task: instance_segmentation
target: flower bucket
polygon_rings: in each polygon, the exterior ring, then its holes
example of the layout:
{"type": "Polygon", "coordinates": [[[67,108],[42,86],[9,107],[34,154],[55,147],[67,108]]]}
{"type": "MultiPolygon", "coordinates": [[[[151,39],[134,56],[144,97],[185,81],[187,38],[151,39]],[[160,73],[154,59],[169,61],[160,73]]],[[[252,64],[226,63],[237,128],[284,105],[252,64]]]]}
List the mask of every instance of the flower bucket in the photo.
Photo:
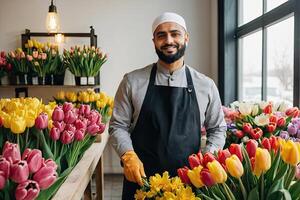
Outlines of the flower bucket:
{"type": "Polygon", "coordinates": [[[33,83],[32,79],[32,75],[28,74],[26,78],[27,84],[28,85],[32,85],[33,83]]]}
{"type": "Polygon", "coordinates": [[[86,77],[75,77],[75,84],[78,85],[88,85],[88,78],[86,77]]]}
{"type": "Polygon", "coordinates": [[[8,75],[9,83],[11,85],[17,85],[17,77],[18,76],[11,74],[8,75]]]}
{"type": "Polygon", "coordinates": [[[64,79],[65,73],[64,73],[60,75],[53,75],[53,85],[64,85],[64,79]]]}
{"type": "Polygon", "coordinates": [[[38,77],[38,85],[45,85],[45,77],[38,77]]]}
{"type": "Polygon", "coordinates": [[[26,83],[25,74],[19,74],[18,77],[18,84],[21,85],[25,85],[26,83]]]}
{"type": "Polygon", "coordinates": [[[53,80],[52,75],[46,75],[45,78],[45,85],[53,85],[52,80],[53,80]]]}

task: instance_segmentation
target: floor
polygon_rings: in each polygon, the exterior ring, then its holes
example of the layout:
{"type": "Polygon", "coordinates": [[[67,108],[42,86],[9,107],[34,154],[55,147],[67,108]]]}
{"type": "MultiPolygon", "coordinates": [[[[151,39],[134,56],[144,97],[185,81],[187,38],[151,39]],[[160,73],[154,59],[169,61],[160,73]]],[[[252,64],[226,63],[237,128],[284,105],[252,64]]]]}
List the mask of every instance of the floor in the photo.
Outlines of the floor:
{"type": "Polygon", "coordinates": [[[105,174],[104,179],[104,200],[121,200],[122,190],[123,179],[123,175],[115,174],[105,174]]]}

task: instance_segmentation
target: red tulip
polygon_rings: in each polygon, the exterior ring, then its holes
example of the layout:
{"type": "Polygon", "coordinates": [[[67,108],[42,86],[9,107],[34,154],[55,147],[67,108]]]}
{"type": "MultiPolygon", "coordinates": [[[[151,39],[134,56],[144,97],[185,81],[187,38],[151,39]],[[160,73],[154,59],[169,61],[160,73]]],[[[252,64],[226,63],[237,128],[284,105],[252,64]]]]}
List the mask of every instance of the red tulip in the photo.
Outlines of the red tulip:
{"type": "Polygon", "coordinates": [[[68,102],[65,102],[63,105],[63,110],[65,113],[72,110],[73,108],[73,104],[68,102]]]}
{"type": "Polygon", "coordinates": [[[287,116],[295,118],[299,116],[299,109],[296,107],[291,108],[287,109],[285,113],[287,116]]]}
{"type": "Polygon", "coordinates": [[[79,114],[86,116],[89,115],[91,110],[89,105],[80,104],[82,105],[79,107],[79,114]]]}
{"type": "Polygon", "coordinates": [[[249,158],[255,157],[257,146],[258,148],[258,144],[256,140],[252,139],[251,139],[247,142],[246,146],[246,150],[249,156],[249,158]]]}
{"type": "Polygon", "coordinates": [[[27,180],[29,176],[29,168],[27,162],[23,160],[21,160],[11,165],[10,177],[13,181],[17,183],[21,183],[27,180]]]}
{"type": "Polygon", "coordinates": [[[48,127],[48,115],[44,113],[41,113],[35,120],[35,126],[36,128],[42,130],[40,129],[44,129],[48,127]]]}
{"type": "Polygon", "coordinates": [[[203,164],[203,156],[200,150],[197,154],[198,157],[201,165],[203,164]]]}
{"type": "Polygon", "coordinates": [[[199,166],[201,164],[200,161],[199,157],[195,154],[193,154],[188,157],[189,164],[191,168],[192,169],[199,166]]]}
{"type": "Polygon", "coordinates": [[[276,129],[276,122],[270,122],[266,127],[267,131],[270,133],[274,132],[276,129]]]}
{"type": "Polygon", "coordinates": [[[52,127],[49,133],[51,139],[55,141],[57,141],[60,137],[60,130],[58,128],[54,127],[52,127]]]}
{"type": "Polygon", "coordinates": [[[228,151],[232,154],[235,154],[240,160],[242,163],[243,159],[242,150],[240,145],[238,144],[231,144],[228,149],[230,150],[228,151]]]}
{"type": "Polygon", "coordinates": [[[38,197],[40,191],[40,187],[39,187],[38,183],[32,180],[28,180],[18,185],[15,192],[15,196],[16,200],[33,200],[38,197]]]}
{"type": "Polygon", "coordinates": [[[268,104],[263,110],[263,113],[267,114],[271,114],[272,112],[272,104],[268,104]]]}
{"type": "Polygon", "coordinates": [[[271,145],[271,149],[273,149],[275,153],[276,153],[279,147],[279,143],[276,137],[275,136],[271,136],[269,139],[271,145]]]}
{"type": "Polygon", "coordinates": [[[284,117],[282,117],[278,119],[277,124],[278,127],[284,127],[286,122],[286,121],[284,117]]]}
{"type": "Polygon", "coordinates": [[[85,135],[85,131],[83,130],[76,130],[74,135],[74,139],[77,141],[82,141],[85,135]]]}
{"type": "Polygon", "coordinates": [[[34,173],[38,171],[41,168],[43,160],[42,159],[42,153],[39,149],[35,149],[31,150],[32,149],[27,148],[24,152],[22,156],[22,159],[27,161],[30,173],[34,173]]]}
{"type": "Polygon", "coordinates": [[[231,154],[228,149],[223,149],[225,150],[219,150],[218,153],[218,160],[222,165],[224,167],[226,166],[225,161],[225,160],[231,156],[231,154]]]}
{"type": "Polygon", "coordinates": [[[253,139],[258,140],[261,136],[262,138],[263,132],[260,128],[259,128],[258,127],[254,129],[250,132],[250,135],[253,139]]]}
{"type": "Polygon", "coordinates": [[[54,121],[53,124],[53,126],[57,128],[58,130],[59,128],[59,132],[63,132],[65,128],[66,125],[65,122],[61,121],[62,122],[57,121],[54,121]]]}
{"type": "Polygon", "coordinates": [[[191,184],[190,180],[187,174],[189,169],[188,167],[187,169],[186,165],[184,168],[181,168],[177,169],[177,173],[183,183],[187,184],[191,184]]]}
{"type": "Polygon", "coordinates": [[[202,181],[205,185],[209,187],[214,185],[215,183],[213,179],[211,174],[208,169],[204,168],[200,173],[200,176],[202,181]]]}
{"type": "Polygon", "coordinates": [[[204,155],[203,160],[203,165],[206,166],[208,162],[212,162],[213,160],[217,160],[216,159],[212,153],[208,152],[204,155]]]}
{"type": "Polygon", "coordinates": [[[54,168],[48,166],[44,166],[46,167],[43,167],[38,171],[34,174],[33,179],[34,180],[38,183],[41,189],[44,190],[48,188],[56,181],[57,177],[57,173],[54,168]]]}
{"type": "Polygon", "coordinates": [[[263,138],[261,143],[263,147],[269,151],[271,150],[271,144],[269,139],[267,138],[263,138]]]}
{"type": "Polygon", "coordinates": [[[241,130],[236,130],[235,133],[236,137],[241,138],[245,137],[244,136],[244,132],[241,130]]]}
{"type": "Polygon", "coordinates": [[[63,144],[69,144],[73,141],[74,137],[74,132],[68,131],[63,131],[62,135],[61,133],[61,137],[60,139],[63,144]]]}
{"type": "Polygon", "coordinates": [[[5,186],[7,178],[6,177],[5,173],[2,171],[0,171],[0,190],[2,190],[5,186]]]}
{"type": "Polygon", "coordinates": [[[7,71],[11,71],[12,69],[12,64],[10,63],[8,63],[6,67],[7,69],[7,71]]]}
{"type": "Polygon", "coordinates": [[[21,160],[21,156],[18,144],[11,143],[7,141],[4,146],[2,154],[3,154],[3,158],[4,156],[11,164],[17,161],[21,160]]]}
{"type": "Polygon", "coordinates": [[[70,124],[74,123],[77,118],[76,114],[71,110],[70,110],[64,113],[64,121],[66,124],[70,124]]]}
{"type": "Polygon", "coordinates": [[[277,123],[278,119],[277,116],[273,115],[271,117],[270,115],[269,122],[272,122],[277,123]]]}
{"type": "Polygon", "coordinates": [[[243,123],[243,127],[242,127],[244,132],[246,133],[250,133],[252,129],[252,125],[249,123],[243,123]]]}
{"type": "Polygon", "coordinates": [[[9,161],[5,159],[7,158],[4,157],[0,157],[0,171],[1,171],[3,172],[6,179],[8,179],[10,174],[10,165],[11,165],[9,161]]]}
{"type": "Polygon", "coordinates": [[[64,118],[64,113],[63,109],[59,106],[55,107],[55,108],[52,114],[52,120],[55,121],[62,121],[64,118]]]}

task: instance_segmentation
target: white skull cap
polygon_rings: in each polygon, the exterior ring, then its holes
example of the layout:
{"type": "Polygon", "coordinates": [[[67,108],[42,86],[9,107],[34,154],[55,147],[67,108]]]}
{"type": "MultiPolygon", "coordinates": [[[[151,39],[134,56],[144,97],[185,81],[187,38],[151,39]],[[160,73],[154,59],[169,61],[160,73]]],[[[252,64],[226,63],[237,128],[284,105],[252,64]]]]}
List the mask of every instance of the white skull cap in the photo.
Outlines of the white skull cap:
{"type": "Polygon", "coordinates": [[[179,24],[181,26],[187,31],[185,20],[184,21],[183,17],[175,13],[170,12],[166,12],[162,14],[155,19],[152,25],[152,33],[153,35],[156,29],[159,25],[164,23],[167,22],[173,22],[179,24]]]}

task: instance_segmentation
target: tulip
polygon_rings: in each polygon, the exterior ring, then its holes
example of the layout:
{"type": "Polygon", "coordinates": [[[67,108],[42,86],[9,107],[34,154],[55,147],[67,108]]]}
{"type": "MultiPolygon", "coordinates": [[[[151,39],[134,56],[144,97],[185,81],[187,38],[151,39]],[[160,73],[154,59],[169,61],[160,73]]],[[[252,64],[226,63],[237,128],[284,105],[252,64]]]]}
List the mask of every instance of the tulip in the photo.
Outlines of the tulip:
{"type": "Polygon", "coordinates": [[[3,177],[4,175],[5,179],[8,179],[10,174],[10,162],[8,160],[7,161],[5,157],[0,157],[0,172],[3,172],[3,177]]]}
{"type": "Polygon", "coordinates": [[[0,129],[3,125],[3,120],[1,116],[0,117],[0,129]]]}
{"type": "Polygon", "coordinates": [[[29,168],[27,162],[23,160],[21,160],[11,165],[10,177],[13,181],[17,183],[21,183],[27,180],[29,176],[29,168]]]}
{"type": "Polygon", "coordinates": [[[263,110],[263,113],[267,114],[271,114],[272,112],[272,104],[268,104],[263,110]]]}
{"type": "Polygon", "coordinates": [[[65,113],[72,110],[73,108],[73,104],[68,102],[65,102],[63,105],[63,110],[65,113]]]}
{"type": "Polygon", "coordinates": [[[250,132],[250,135],[253,139],[258,140],[261,136],[262,138],[263,132],[260,128],[259,128],[258,127],[254,129],[250,132]]]}
{"type": "Polygon", "coordinates": [[[56,99],[60,100],[64,100],[65,98],[65,92],[63,91],[59,91],[56,96],[56,99]]]}
{"type": "Polygon", "coordinates": [[[299,128],[297,124],[289,124],[287,128],[287,132],[291,135],[293,136],[297,134],[298,128],[299,128]]]}
{"type": "Polygon", "coordinates": [[[203,160],[203,166],[206,166],[208,162],[212,162],[213,160],[217,160],[216,159],[213,154],[212,154],[209,152],[208,152],[204,155],[203,160]]]}
{"type": "Polygon", "coordinates": [[[269,139],[267,138],[263,138],[261,143],[263,147],[269,151],[271,150],[271,144],[269,139]]]}
{"type": "Polygon", "coordinates": [[[6,158],[6,160],[8,160],[11,164],[17,161],[21,160],[21,156],[20,152],[19,147],[17,144],[11,143],[7,141],[4,146],[3,151],[2,153],[4,158],[6,158]]]}
{"type": "Polygon", "coordinates": [[[54,110],[52,114],[52,119],[55,123],[55,121],[59,121],[59,122],[63,120],[64,118],[64,112],[60,106],[57,106],[54,110]]]}
{"type": "Polygon", "coordinates": [[[273,149],[275,153],[276,153],[279,147],[279,143],[276,137],[274,136],[272,136],[268,139],[270,140],[271,148],[272,149],[273,149]]]}
{"type": "Polygon", "coordinates": [[[300,161],[300,153],[298,148],[295,142],[294,142],[290,140],[286,141],[282,140],[280,140],[281,146],[281,156],[284,162],[285,162],[291,165],[296,166],[300,161]]]}
{"type": "Polygon", "coordinates": [[[240,103],[239,105],[239,109],[240,113],[244,116],[250,115],[252,111],[252,104],[246,103],[240,103]]]}
{"type": "Polygon", "coordinates": [[[297,180],[300,180],[300,165],[299,163],[296,167],[295,176],[297,180]]]}
{"type": "Polygon", "coordinates": [[[60,139],[63,144],[69,144],[73,141],[74,137],[74,132],[68,131],[63,131],[62,135],[61,133],[61,137],[60,139]]]}
{"type": "Polygon", "coordinates": [[[249,123],[243,123],[243,127],[242,127],[244,132],[246,133],[250,133],[250,132],[252,129],[252,125],[249,123]]]}
{"type": "Polygon", "coordinates": [[[105,130],[106,126],[107,125],[103,123],[99,123],[101,124],[98,124],[99,128],[98,134],[102,134],[105,130]]]}
{"type": "Polygon", "coordinates": [[[76,130],[74,135],[74,139],[77,141],[82,141],[85,135],[85,131],[83,130],[76,130]]]}
{"type": "Polygon", "coordinates": [[[200,176],[202,181],[205,185],[209,187],[214,185],[215,183],[213,179],[211,174],[208,169],[204,168],[206,169],[202,169],[200,173],[200,176]]]}
{"type": "Polygon", "coordinates": [[[227,179],[227,175],[224,169],[218,161],[214,160],[214,161],[208,163],[207,166],[210,172],[215,183],[224,183],[227,179]]]}
{"type": "Polygon", "coordinates": [[[246,150],[249,156],[249,158],[255,157],[256,150],[258,146],[258,144],[256,140],[251,139],[247,142],[246,146],[246,150]]]}
{"type": "Polygon", "coordinates": [[[201,165],[203,164],[203,156],[200,150],[197,154],[198,157],[201,165]]]}
{"type": "Polygon", "coordinates": [[[196,188],[200,188],[200,187],[204,186],[204,184],[201,180],[200,175],[200,173],[203,168],[200,164],[199,166],[198,166],[191,170],[188,170],[187,175],[190,181],[196,188]]]}
{"type": "Polygon", "coordinates": [[[258,177],[263,173],[270,169],[271,163],[271,157],[267,149],[263,149],[258,147],[256,151],[254,165],[253,173],[258,177]]]}
{"type": "Polygon", "coordinates": [[[269,118],[269,122],[275,122],[273,123],[277,124],[278,119],[276,115],[271,115],[269,118]]]}
{"type": "Polygon", "coordinates": [[[88,125],[91,124],[99,123],[97,122],[100,121],[101,123],[101,115],[97,112],[93,110],[92,110],[88,116],[85,117],[88,119],[88,125]]]}
{"type": "Polygon", "coordinates": [[[266,127],[267,131],[270,133],[274,132],[276,129],[276,123],[274,122],[270,122],[266,127]]]}
{"type": "Polygon", "coordinates": [[[66,125],[65,122],[61,121],[62,122],[56,121],[54,121],[53,124],[53,126],[59,130],[61,132],[63,132],[65,128],[66,125]]]}
{"type": "Polygon", "coordinates": [[[82,120],[77,119],[74,123],[74,124],[77,130],[78,129],[86,129],[86,125],[87,126],[85,122],[82,120]]]}
{"type": "Polygon", "coordinates": [[[42,113],[36,118],[35,123],[35,127],[40,130],[44,129],[48,127],[48,115],[44,113],[42,113]]]}
{"type": "Polygon", "coordinates": [[[76,127],[72,124],[68,124],[65,126],[65,130],[68,131],[75,132],[76,131],[76,127]]]}
{"type": "Polygon", "coordinates": [[[241,160],[239,161],[243,161],[243,158],[241,146],[238,144],[231,144],[228,149],[230,150],[228,151],[232,154],[234,154],[241,160]]]}
{"type": "Polygon", "coordinates": [[[183,183],[188,184],[190,184],[191,183],[189,178],[187,174],[189,169],[185,166],[186,167],[177,169],[177,173],[183,183]]]}
{"type": "Polygon", "coordinates": [[[98,133],[100,132],[100,127],[96,124],[90,124],[92,125],[88,125],[87,130],[87,131],[90,135],[94,136],[98,133]]]}
{"type": "Polygon", "coordinates": [[[241,138],[243,138],[245,134],[244,133],[242,130],[237,130],[234,132],[236,137],[240,139],[241,138]]]}
{"type": "Polygon", "coordinates": [[[231,154],[228,149],[224,149],[226,150],[219,150],[218,153],[218,160],[224,167],[225,165],[225,160],[231,156],[231,154]]]}
{"type": "Polygon", "coordinates": [[[230,175],[238,179],[239,178],[243,175],[244,171],[243,165],[242,164],[240,160],[236,155],[232,155],[231,157],[227,158],[225,162],[226,164],[227,169],[230,175]]]}
{"type": "Polygon", "coordinates": [[[42,152],[40,150],[36,149],[30,150],[32,149],[27,148],[24,152],[22,156],[22,159],[27,161],[30,173],[34,173],[38,171],[41,168],[42,164],[42,152]]]}
{"type": "Polygon", "coordinates": [[[46,159],[48,160],[43,160],[42,167],[46,167],[45,166],[53,168],[55,171],[58,167],[56,163],[56,162],[51,159],[46,159]]]}
{"type": "Polygon", "coordinates": [[[46,60],[47,56],[47,54],[46,53],[42,53],[41,56],[42,60],[46,60]]]}
{"type": "Polygon", "coordinates": [[[296,107],[292,107],[294,108],[290,108],[286,110],[285,114],[290,117],[297,118],[295,117],[299,116],[299,109],[296,107]]]}
{"type": "Polygon", "coordinates": [[[44,166],[38,171],[34,174],[33,179],[34,180],[38,183],[41,189],[44,190],[48,188],[56,181],[57,177],[57,173],[53,167],[48,166],[44,166]]]}
{"type": "Polygon", "coordinates": [[[89,105],[80,104],[82,105],[79,107],[79,112],[80,114],[85,116],[89,115],[91,110],[89,105]]]}
{"type": "Polygon", "coordinates": [[[18,185],[15,192],[15,196],[16,200],[32,200],[38,197],[40,190],[40,188],[37,182],[32,180],[28,180],[18,185]]]}
{"type": "Polygon", "coordinates": [[[251,114],[252,116],[256,116],[259,112],[259,106],[257,105],[253,105],[251,114]]]}
{"type": "Polygon", "coordinates": [[[22,117],[17,117],[17,116],[11,119],[11,121],[10,128],[13,133],[18,134],[19,134],[24,132],[26,128],[26,120],[22,117]]]}
{"type": "Polygon", "coordinates": [[[75,113],[71,110],[67,111],[66,111],[64,115],[64,121],[66,124],[70,124],[74,123],[77,117],[75,113]]]}
{"type": "Polygon", "coordinates": [[[5,186],[7,178],[6,177],[4,172],[0,170],[0,190],[2,190],[5,186]]]}
{"type": "Polygon", "coordinates": [[[54,127],[52,127],[49,133],[51,139],[55,141],[57,141],[60,137],[60,132],[58,128],[54,127]]]}
{"type": "Polygon", "coordinates": [[[193,154],[189,156],[188,159],[189,164],[191,168],[192,169],[199,166],[201,164],[200,161],[199,157],[195,154],[193,154]]]}

